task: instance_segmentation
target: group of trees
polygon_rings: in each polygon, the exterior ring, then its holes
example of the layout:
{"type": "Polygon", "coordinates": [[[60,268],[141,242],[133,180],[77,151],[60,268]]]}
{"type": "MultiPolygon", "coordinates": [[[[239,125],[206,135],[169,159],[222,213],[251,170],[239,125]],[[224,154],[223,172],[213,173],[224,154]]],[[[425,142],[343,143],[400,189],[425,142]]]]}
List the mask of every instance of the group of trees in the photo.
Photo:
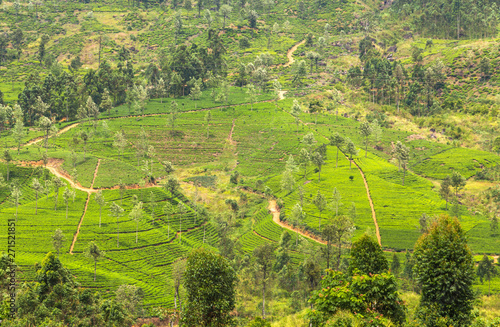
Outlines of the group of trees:
{"type": "Polygon", "coordinates": [[[392,6],[393,10],[398,14],[398,18],[402,17],[411,17],[417,29],[422,35],[426,35],[434,37],[459,39],[464,38],[484,38],[497,34],[496,28],[500,20],[499,3],[496,1],[474,1],[470,0],[448,1],[443,0],[430,2],[422,1],[396,0],[392,6]]]}
{"type": "MultiPolygon", "coordinates": [[[[62,265],[57,256],[52,252],[47,254],[43,260],[35,265],[35,277],[33,281],[22,283],[17,290],[17,298],[16,305],[17,309],[15,318],[11,319],[8,313],[8,305],[6,300],[2,301],[0,317],[10,326],[37,326],[42,325],[65,326],[131,326],[138,316],[143,315],[142,301],[144,294],[141,288],[131,285],[122,285],[117,289],[113,298],[103,299],[100,293],[87,288],[81,288],[72,273],[62,265]]],[[[9,257],[5,253],[0,259],[0,267],[1,277],[0,289],[3,298],[7,291],[7,277],[10,273],[10,263],[9,257]]],[[[60,243],[60,238],[55,236],[54,243],[60,243]]]]}

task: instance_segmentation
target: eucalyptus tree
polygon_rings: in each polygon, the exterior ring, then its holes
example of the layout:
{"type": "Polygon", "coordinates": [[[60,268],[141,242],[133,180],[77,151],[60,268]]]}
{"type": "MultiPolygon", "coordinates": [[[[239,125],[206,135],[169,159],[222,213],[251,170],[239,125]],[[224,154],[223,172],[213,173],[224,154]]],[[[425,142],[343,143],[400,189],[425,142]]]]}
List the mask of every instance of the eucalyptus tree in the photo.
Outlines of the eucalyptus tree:
{"type": "Polygon", "coordinates": [[[295,221],[296,227],[296,247],[298,244],[298,237],[299,233],[298,233],[300,221],[301,221],[305,218],[305,214],[303,211],[302,206],[298,203],[296,203],[292,209],[291,218],[295,221]]]}
{"type": "Polygon", "coordinates": [[[61,229],[59,228],[57,228],[52,238],[53,245],[57,253],[59,258],[60,250],[63,245],[63,243],[65,239],[64,235],[61,229]]]}
{"type": "Polygon", "coordinates": [[[182,244],[182,238],[181,240],[182,232],[182,220],[184,212],[186,212],[186,210],[185,205],[181,202],[179,202],[177,206],[177,213],[179,216],[179,243],[182,244]]]}
{"type": "Polygon", "coordinates": [[[173,136],[175,128],[175,123],[176,121],[179,117],[179,110],[177,102],[173,100],[170,105],[169,113],[168,118],[168,122],[170,125],[171,129],[171,133],[173,136]]]}
{"type": "Polygon", "coordinates": [[[123,152],[125,148],[127,145],[127,141],[123,132],[121,131],[119,131],[115,133],[115,135],[113,145],[114,147],[118,148],[120,156],[121,157],[123,156],[123,152]]]}
{"type": "Polygon", "coordinates": [[[321,217],[322,213],[326,208],[327,202],[325,196],[318,190],[316,195],[313,199],[313,203],[316,207],[318,210],[320,214],[319,217],[319,230],[321,233],[321,217]]]}
{"type": "Polygon", "coordinates": [[[345,150],[346,152],[349,156],[350,170],[351,168],[352,163],[353,159],[353,156],[357,155],[359,151],[358,150],[354,144],[350,139],[351,138],[346,138],[345,141],[345,150]]]}
{"type": "Polygon", "coordinates": [[[338,215],[339,208],[344,204],[341,203],[342,197],[340,193],[336,187],[335,186],[332,192],[332,196],[331,205],[335,211],[336,218],[338,215]]]}
{"type": "Polygon", "coordinates": [[[12,134],[17,146],[17,152],[18,156],[20,152],[20,148],[23,141],[27,134],[25,130],[23,121],[22,117],[16,117],[16,122],[12,130],[12,134]]]}
{"type": "Polygon", "coordinates": [[[10,162],[12,161],[12,157],[9,150],[5,149],[7,150],[4,151],[3,158],[6,163],[7,176],[6,180],[9,181],[10,177],[10,162]]]}
{"type": "Polygon", "coordinates": [[[97,190],[99,191],[95,194],[94,198],[99,207],[99,227],[101,227],[102,208],[104,207],[106,203],[103,195],[102,190],[97,190]]]}
{"type": "Polygon", "coordinates": [[[298,160],[300,164],[300,165],[304,167],[304,180],[306,179],[307,169],[307,167],[309,163],[311,160],[309,152],[304,148],[302,148],[299,154],[298,160]]]}
{"type": "Polygon", "coordinates": [[[260,273],[260,277],[262,285],[262,318],[265,319],[266,312],[265,309],[265,300],[266,288],[272,266],[276,256],[274,252],[275,249],[273,245],[269,243],[266,243],[254,249],[253,254],[257,268],[260,273]]]}
{"type": "Polygon", "coordinates": [[[52,181],[52,185],[54,190],[55,196],[55,206],[54,210],[57,210],[57,206],[59,193],[59,189],[64,186],[65,186],[65,183],[59,178],[55,176],[54,177],[52,181]]]}
{"type": "Polygon", "coordinates": [[[337,266],[336,268],[339,272],[340,267],[342,248],[342,244],[347,241],[351,238],[355,228],[354,223],[349,216],[339,216],[335,217],[331,225],[332,226],[333,238],[335,241],[338,249],[337,256],[337,266]]]}
{"type": "Polygon", "coordinates": [[[367,150],[368,146],[368,142],[369,138],[372,133],[372,127],[369,123],[365,121],[366,122],[362,122],[359,127],[359,131],[361,135],[365,140],[365,159],[367,156],[368,151],[367,150]]]}
{"type": "Polygon", "coordinates": [[[16,220],[16,224],[17,222],[18,214],[18,210],[19,202],[22,196],[22,192],[19,186],[20,185],[15,184],[11,186],[11,195],[10,197],[12,201],[13,201],[16,208],[15,216],[16,220]]]}
{"type": "Polygon", "coordinates": [[[96,271],[97,261],[105,256],[105,251],[99,249],[98,245],[93,241],[91,241],[85,249],[84,254],[85,256],[94,260],[94,283],[96,280],[96,271]]]}
{"type": "Polygon", "coordinates": [[[167,219],[167,237],[169,240],[170,220],[171,216],[173,213],[174,208],[171,203],[167,200],[165,204],[162,209],[163,213],[166,215],[167,219]]]}
{"type": "Polygon", "coordinates": [[[249,101],[251,105],[251,111],[253,111],[253,105],[255,101],[256,103],[257,97],[257,92],[255,86],[252,84],[248,84],[246,87],[246,93],[248,96],[249,101]]]}
{"type": "Polygon", "coordinates": [[[276,79],[273,82],[273,89],[275,101],[275,109],[279,108],[278,107],[278,101],[280,100],[282,87],[281,83],[276,79]]]}
{"type": "Polygon", "coordinates": [[[114,202],[112,202],[110,206],[110,212],[111,216],[115,217],[117,222],[117,247],[119,247],[119,218],[123,215],[124,211],[125,210],[114,202]]]}
{"type": "Polygon", "coordinates": [[[143,214],[143,204],[142,202],[138,202],[133,208],[131,212],[129,214],[130,218],[136,222],[136,243],[138,243],[138,226],[139,222],[142,218],[143,214]]]}
{"type": "Polygon", "coordinates": [[[225,29],[226,18],[230,15],[232,11],[232,7],[226,4],[222,5],[219,11],[219,13],[223,18],[223,29],[225,29]]]}
{"type": "Polygon", "coordinates": [[[345,140],[337,131],[330,139],[330,145],[335,146],[336,148],[336,168],[338,168],[338,160],[339,150],[341,149],[345,142],[345,140]]]}
{"type": "Polygon", "coordinates": [[[69,200],[72,199],[74,201],[76,193],[75,192],[75,191],[68,188],[65,188],[64,192],[63,193],[63,198],[65,202],[66,206],[66,220],[68,217],[68,212],[69,200]]]}
{"type": "Polygon", "coordinates": [[[38,121],[37,126],[44,132],[45,136],[45,142],[44,142],[46,150],[47,152],[48,146],[48,139],[50,131],[53,129],[53,125],[52,121],[48,118],[44,116],[42,116],[38,121]]]}
{"type": "Polygon", "coordinates": [[[404,175],[403,173],[403,178],[402,185],[404,185],[406,172],[408,163],[410,158],[410,155],[409,148],[403,144],[399,141],[398,141],[396,145],[396,155],[398,160],[400,164],[403,169],[404,175]]]}
{"type": "Polygon", "coordinates": [[[281,182],[281,189],[290,193],[292,192],[295,186],[295,179],[291,170],[287,169],[283,172],[281,182]]]}
{"type": "Polygon", "coordinates": [[[299,103],[297,99],[294,99],[293,104],[291,108],[290,114],[295,118],[295,120],[297,127],[297,134],[298,132],[299,120],[299,116],[301,112],[300,104],[299,103]]]}
{"type": "Polygon", "coordinates": [[[313,164],[317,166],[318,170],[318,182],[320,182],[320,179],[321,169],[324,164],[325,163],[322,155],[318,152],[314,152],[311,156],[311,160],[313,164]]]}

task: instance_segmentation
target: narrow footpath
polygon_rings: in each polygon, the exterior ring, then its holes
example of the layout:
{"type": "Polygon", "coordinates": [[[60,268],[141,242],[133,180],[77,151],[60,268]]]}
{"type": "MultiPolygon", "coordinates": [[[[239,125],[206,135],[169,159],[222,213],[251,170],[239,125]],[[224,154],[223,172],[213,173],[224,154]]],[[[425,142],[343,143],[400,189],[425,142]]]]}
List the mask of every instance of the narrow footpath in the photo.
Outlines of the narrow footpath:
{"type": "MultiPolygon", "coordinates": [[[[90,189],[88,189],[87,194],[88,194],[84,209],[84,211],[79,222],[77,229],[74,235],[72,243],[70,249],[70,254],[74,254],[73,253],[74,246],[77,240],[82,223],[84,218],[87,211],[89,200],[90,202],[91,194],[97,190],[93,190],[93,187],[101,160],[99,158],[95,169],[93,178],[90,189]]],[[[71,179],[69,183],[72,183],[71,179]]]]}

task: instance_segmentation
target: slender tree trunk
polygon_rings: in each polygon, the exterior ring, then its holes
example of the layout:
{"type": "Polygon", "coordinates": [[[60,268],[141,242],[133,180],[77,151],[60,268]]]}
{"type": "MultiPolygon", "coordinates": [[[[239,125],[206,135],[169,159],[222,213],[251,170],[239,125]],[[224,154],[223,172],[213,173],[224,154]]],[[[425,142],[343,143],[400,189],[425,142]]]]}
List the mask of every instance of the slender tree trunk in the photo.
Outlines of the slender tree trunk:
{"type": "Polygon", "coordinates": [[[319,222],[319,230],[321,233],[321,213],[320,211],[319,222]]]}
{"type": "Polygon", "coordinates": [[[403,187],[405,182],[406,167],[403,168],[404,173],[403,178],[403,187]]]}
{"type": "Polygon", "coordinates": [[[66,203],[66,219],[68,219],[68,203],[66,203]]]}
{"type": "Polygon", "coordinates": [[[337,263],[337,271],[341,270],[340,269],[341,252],[341,237],[339,237],[338,242],[338,246],[337,263]]]}
{"type": "Polygon", "coordinates": [[[119,247],[119,227],[118,216],[117,219],[117,247],[119,247]]]}
{"type": "Polygon", "coordinates": [[[264,272],[264,278],[262,294],[263,301],[262,310],[262,316],[264,320],[265,318],[265,297],[266,283],[265,281],[266,275],[264,272]]]}
{"type": "Polygon", "coordinates": [[[94,283],[96,280],[96,260],[94,260],[94,283]]]}
{"type": "Polygon", "coordinates": [[[138,220],[136,223],[136,245],[138,241],[138,220]]]}
{"type": "Polygon", "coordinates": [[[102,211],[102,207],[100,207],[100,211],[99,222],[99,229],[101,226],[101,221],[102,211]]]}

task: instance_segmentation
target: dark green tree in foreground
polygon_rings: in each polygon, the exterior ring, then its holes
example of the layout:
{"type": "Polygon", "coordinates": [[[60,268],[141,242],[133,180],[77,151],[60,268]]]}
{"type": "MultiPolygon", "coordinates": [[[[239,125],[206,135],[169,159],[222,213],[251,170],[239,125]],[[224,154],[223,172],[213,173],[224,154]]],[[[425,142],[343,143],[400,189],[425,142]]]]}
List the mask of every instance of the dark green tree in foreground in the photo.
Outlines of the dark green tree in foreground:
{"type": "Polygon", "coordinates": [[[352,244],[351,254],[352,258],[349,267],[349,271],[351,276],[357,268],[362,274],[379,274],[388,271],[389,267],[387,259],[386,259],[380,246],[375,239],[365,234],[352,244]]]}
{"type": "Polygon", "coordinates": [[[183,323],[187,326],[229,326],[233,318],[229,315],[235,306],[235,286],[237,279],[235,272],[227,260],[221,256],[205,249],[201,248],[193,251],[188,258],[185,275],[185,286],[187,293],[187,302],[183,318],[183,323]]]}
{"type": "Polygon", "coordinates": [[[438,320],[447,320],[445,325],[462,326],[470,326],[474,297],[472,287],[475,277],[473,258],[465,237],[465,233],[462,229],[457,219],[453,219],[447,216],[441,216],[431,227],[428,233],[422,235],[417,242],[414,249],[414,254],[416,262],[414,269],[417,281],[421,287],[421,298],[417,315],[424,325],[435,326],[438,320]]]}
{"type": "Polygon", "coordinates": [[[359,326],[399,326],[405,321],[405,312],[403,302],[399,295],[396,279],[393,275],[386,272],[379,274],[359,274],[359,271],[351,276],[344,275],[344,273],[328,269],[321,282],[320,290],[313,291],[309,301],[313,304],[314,310],[309,311],[308,316],[311,320],[314,326],[324,326],[328,322],[327,326],[354,326],[339,320],[335,321],[334,315],[340,311],[348,311],[363,319],[363,323],[359,326]]]}
{"type": "Polygon", "coordinates": [[[488,296],[492,295],[491,294],[491,278],[499,273],[493,263],[493,260],[490,260],[488,256],[485,254],[482,259],[479,263],[477,270],[477,274],[479,277],[482,284],[485,278],[488,282],[488,296]]]}

